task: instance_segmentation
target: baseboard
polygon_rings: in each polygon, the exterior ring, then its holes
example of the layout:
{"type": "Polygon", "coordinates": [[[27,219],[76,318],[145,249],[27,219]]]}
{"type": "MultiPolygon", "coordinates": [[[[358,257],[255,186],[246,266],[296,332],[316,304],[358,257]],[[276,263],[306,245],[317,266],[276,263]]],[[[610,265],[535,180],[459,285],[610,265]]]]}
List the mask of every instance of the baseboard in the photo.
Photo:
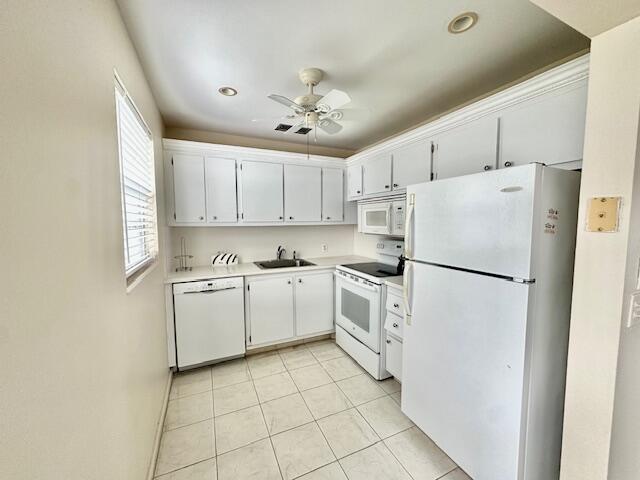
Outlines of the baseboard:
{"type": "Polygon", "coordinates": [[[173,377],[173,373],[170,369],[166,385],[163,404],[157,424],[156,431],[150,464],[148,469],[147,480],[153,480],[155,471],[155,468],[159,451],[160,443],[166,414],[167,410],[173,377]]]}

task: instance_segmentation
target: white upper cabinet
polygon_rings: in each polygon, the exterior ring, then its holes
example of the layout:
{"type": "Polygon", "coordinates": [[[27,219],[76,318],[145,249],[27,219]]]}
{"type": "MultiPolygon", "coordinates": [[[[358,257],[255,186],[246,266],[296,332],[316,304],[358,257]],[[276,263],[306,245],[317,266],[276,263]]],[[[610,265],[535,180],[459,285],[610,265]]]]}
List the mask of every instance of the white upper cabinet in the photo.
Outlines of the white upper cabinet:
{"type": "Polygon", "coordinates": [[[560,94],[547,95],[510,109],[501,114],[500,129],[501,148],[500,157],[500,168],[537,162],[549,165],[582,160],[583,150],[587,97],[587,84],[560,94]]]}
{"type": "Polygon", "coordinates": [[[284,211],[285,221],[290,222],[317,222],[321,221],[322,182],[322,169],[319,167],[286,164],[284,167],[284,211]]]}
{"type": "Polygon", "coordinates": [[[386,153],[375,156],[369,159],[363,166],[363,190],[365,195],[391,192],[392,159],[390,154],[386,153]]]}
{"type": "Polygon", "coordinates": [[[333,272],[318,273],[305,275],[300,275],[295,278],[295,302],[296,336],[304,336],[319,333],[325,333],[334,329],[334,293],[333,272]]]}
{"type": "Polygon", "coordinates": [[[344,220],[344,189],[343,170],[336,168],[322,168],[322,220],[329,222],[338,222],[344,220]]]}
{"type": "Polygon", "coordinates": [[[392,186],[393,190],[404,189],[409,185],[429,181],[431,174],[431,142],[427,140],[420,140],[409,144],[400,146],[392,152],[393,162],[393,181],[392,186]]]}
{"type": "Polygon", "coordinates": [[[233,159],[213,157],[205,157],[205,164],[206,208],[206,219],[208,223],[230,223],[237,222],[236,177],[236,161],[233,159]]]}
{"type": "Polygon", "coordinates": [[[204,167],[204,157],[195,155],[174,154],[172,158],[173,170],[174,194],[174,218],[177,223],[205,223],[206,212],[205,207],[205,190],[204,167]]]}
{"type": "Polygon", "coordinates": [[[445,133],[438,139],[436,151],[434,157],[434,179],[440,179],[476,173],[496,168],[497,158],[498,122],[497,117],[487,117],[453,129],[445,133]]]}
{"type": "Polygon", "coordinates": [[[256,345],[288,339],[294,336],[294,312],[293,277],[279,277],[264,276],[260,278],[255,278],[248,281],[249,331],[251,345],[256,345]]]}
{"type": "Polygon", "coordinates": [[[283,218],[283,165],[276,163],[243,161],[241,174],[242,192],[242,218],[244,222],[281,222],[283,218]]]}
{"type": "Polygon", "coordinates": [[[363,197],[363,169],[362,165],[352,165],[347,168],[348,186],[348,199],[352,200],[363,197]]]}

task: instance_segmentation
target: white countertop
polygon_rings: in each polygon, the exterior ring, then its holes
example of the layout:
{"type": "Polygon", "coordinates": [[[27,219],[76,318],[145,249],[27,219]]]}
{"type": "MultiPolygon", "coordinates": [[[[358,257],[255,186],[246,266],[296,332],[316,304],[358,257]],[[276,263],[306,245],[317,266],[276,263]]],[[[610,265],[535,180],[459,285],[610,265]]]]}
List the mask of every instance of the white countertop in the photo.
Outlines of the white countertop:
{"type": "MultiPolygon", "coordinates": [[[[366,257],[352,255],[348,256],[340,256],[309,258],[303,259],[315,264],[311,266],[272,269],[262,269],[253,263],[241,263],[237,265],[229,266],[217,266],[219,267],[207,266],[193,267],[192,271],[180,272],[171,271],[164,281],[168,284],[230,277],[259,275],[268,274],[291,273],[306,271],[310,271],[330,268],[340,265],[354,263],[371,262],[376,261],[366,257]]],[[[401,283],[403,277],[398,277],[401,283]]]]}
{"type": "Polygon", "coordinates": [[[395,276],[397,277],[393,277],[387,278],[385,280],[385,284],[390,287],[396,289],[400,289],[400,291],[403,287],[403,276],[395,276]]]}

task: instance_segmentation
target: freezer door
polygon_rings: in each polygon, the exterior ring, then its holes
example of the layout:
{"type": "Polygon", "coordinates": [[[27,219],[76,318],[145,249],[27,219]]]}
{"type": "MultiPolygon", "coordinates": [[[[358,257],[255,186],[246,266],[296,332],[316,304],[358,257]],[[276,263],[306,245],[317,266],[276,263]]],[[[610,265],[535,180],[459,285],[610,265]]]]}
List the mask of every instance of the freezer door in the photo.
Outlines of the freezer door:
{"type": "Polygon", "coordinates": [[[498,278],[412,262],[410,270],[412,292],[410,296],[412,316],[404,326],[402,372],[402,411],[475,480],[521,480],[523,455],[521,451],[523,427],[522,414],[527,395],[525,390],[528,361],[525,348],[528,309],[532,300],[534,286],[498,278]]]}
{"type": "Polygon", "coordinates": [[[407,256],[420,261],[525,279],[535,278],[531,270],[532,242],[534,223],[534,197],[542,176],[542,166],[537,164],[527,165],[415,185],[408,186],[407,241],[407,256]]]}

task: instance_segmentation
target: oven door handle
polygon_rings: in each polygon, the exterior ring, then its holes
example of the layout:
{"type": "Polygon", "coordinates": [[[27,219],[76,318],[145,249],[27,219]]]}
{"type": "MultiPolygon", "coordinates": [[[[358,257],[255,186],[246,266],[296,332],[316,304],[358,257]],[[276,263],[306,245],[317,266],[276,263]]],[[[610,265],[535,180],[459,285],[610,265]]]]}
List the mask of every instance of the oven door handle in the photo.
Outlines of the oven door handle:
{"type": "Polygon", "coordinates": [[[340,280],[348,284],[356,286],[360,288],[375,292],[379,291],[379,286],[375,285],[367,285],[360,282],[357,282],[350,279],[336,272],[336,273],[333,274],[335,275],[337,280],[340,280]]]}

